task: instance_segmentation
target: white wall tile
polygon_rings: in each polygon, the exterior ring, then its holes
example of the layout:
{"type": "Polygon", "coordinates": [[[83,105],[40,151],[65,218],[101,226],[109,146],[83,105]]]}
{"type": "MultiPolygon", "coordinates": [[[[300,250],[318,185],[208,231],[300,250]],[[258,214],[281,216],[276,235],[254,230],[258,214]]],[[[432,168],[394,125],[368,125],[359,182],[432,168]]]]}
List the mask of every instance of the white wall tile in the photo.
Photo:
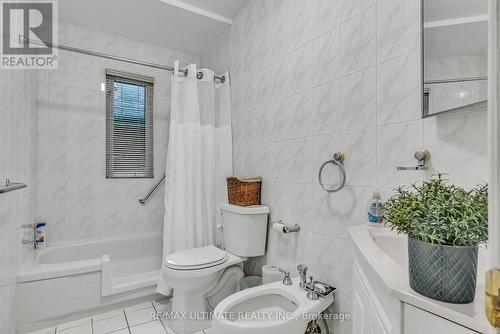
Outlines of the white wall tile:
{"type": "Polygon", "coordinates": [[[314,33],[314,36],[319,36],[328,31],[336,27],[341,24],[340,10],[341,0],[313,0],[313,19],[314,25],[313,29],[314,33]]]}
{"type": "Polygon", "coordinates": [[[342,26],[341,36],[342,44],[342,73],[345,75],[353,73],[376,64],[376,13],[375,6],[371,8],[345,22],[342,26]]]}
{"type": "Polygon", "coordinates": [[[408,53],[420,48],[420,31],[421,27],[420,14],[421,5],[419,0],[409,0],[405,1],[395,0],[381,0],[377,5],[377,16],[378,61],[382,62],[408,53]]]}
{"type": "Polygon", "coordinates": [[[313,80],[313,75],[312,70],[313,60],[312,43],[310,43],[294,51],[285,58],[285,69],[287,76],[285,84],[285,89],[286,95],[291,95],[299,93],[311,88],[313,80]]]}
{"type": "Polygon", "coordinates": [[[373,67],[369,69],[344,78],[342,80],[342,130],[357,129],[376,125],[377,110],[376,99],[376,68],[373,67]]]}
{"type": "Polygon", "coordinates": [[[313,104],[312,101],[312,91],[310,90],[287,98],[284,105],[284,122],[280,125],[285,139],[298,138],[309,136],[311,136],[311,129],[313,116],[312,109],[313,104]]]}
{"type": "Polygon", "coordinates": [[[421,116],[421,99],[422,101],[420,86],[420,52],[415,52],[380,65],[378,68],[377,79],[378,124],[386,124],[419,119],[421,116]]]}
{"type": "Polygon", "coordinates": [[[341,3],[341,14],[342,22],[344,22],[375,4],[377,0],[342,0],[341,3]]]}
{"type": "Polygon", "coordinates": [[[451,182],[468,188],[487,181],[488,166],[484,158],[488,156],[486,143],[487,141],[487,116],[485,112],[474,112],[474,113],[445,116],[429,118],[424,121],[424,146],[432,153],[431,164],[431,171],[428,173],[446,173],[445,178],[451,182]]]}
{"type": "Polygon", "coordinates": [[[342,133],[342,150],[346,155],[344,164],[346,169],[347,177],[347,184],[355,186],[372,186],[376,185],[376,163],[377,159],[376,140],[376,127],[358,130],[342,133]]]}
{"type": "Polygon", "coordinates": [[[378,152],[382,153],[378,160],[377,171],[378,169],[378,185],[388,187],[395,187],[416,182],[424,179],[425,175],[423,171],[398,171],[396,167],[413,167],[417,165],[417,161],[414,157],[415,152],[424,148],[423,141],[423,122],[419,120],[414,122],[404,123],[379,127],[377,130],[377,138],[378,152]]]}
{"type": "Polygon", "coordinates": [[[314,82],[315,86],[326,83],[339,78],[341,73],[341,57],[340,27],[322,35],[313,41],[314,67],[314,82]]]}
{"type": "MultiPolygon", "coordinates": [[[[23,249],[21,245],[20,226],[33,223],[34,219],[34,210],[33,199],[36,186],[36,162],[34,158],[37,146],[35,137],[36,125],[38,119],[36,98],[38,86],[36,79],[38,75],[36,71],[31,70],[27,71],[4,71],[0,77],[0,98],[2,102],[0,109],[1,120],[0,125],[0,157],[0,182],[4,182],[8,178],[15,181],[28,183],[28,187],[23,190],[0,195],[0,269],[0,322],[0,333],[15,333],[17,314],[15,306],[16,284],[16,277],[23,254],[23,249]]],[[[40,92],[43,99],[40,118],[46,119],[46,112],[47,92],[44,85],[40,92]]]]}
{"type": "Polygon", "coordinates": [[[330,133],[339,132],[341,127],[341,92],[340,79],[314,88],[313,91],[313,122],[312,133],[316,135],[330,133]]]}

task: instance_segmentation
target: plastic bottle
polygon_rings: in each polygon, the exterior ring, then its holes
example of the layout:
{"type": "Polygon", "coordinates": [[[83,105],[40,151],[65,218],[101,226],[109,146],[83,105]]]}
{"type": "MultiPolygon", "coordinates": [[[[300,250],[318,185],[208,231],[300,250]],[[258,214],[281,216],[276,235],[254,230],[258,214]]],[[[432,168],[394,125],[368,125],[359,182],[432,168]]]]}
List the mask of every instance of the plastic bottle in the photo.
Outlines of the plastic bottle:
{"type": "Polygon", "coordinates": [[[383,227],[384,225],[384,208],[382,200],[380,193],[376,192],[374,192],[372,198],[368,205],[367,214],[368,212],[368,224],[371,226],[376,226],[383,227]]]}
{"type": "Polygon", "coordinates": [[[35,245],[36,249],[42,249],[46,247],[47,231],[47,224],[43,222],[41,222],[35,224],[35,245]]]}

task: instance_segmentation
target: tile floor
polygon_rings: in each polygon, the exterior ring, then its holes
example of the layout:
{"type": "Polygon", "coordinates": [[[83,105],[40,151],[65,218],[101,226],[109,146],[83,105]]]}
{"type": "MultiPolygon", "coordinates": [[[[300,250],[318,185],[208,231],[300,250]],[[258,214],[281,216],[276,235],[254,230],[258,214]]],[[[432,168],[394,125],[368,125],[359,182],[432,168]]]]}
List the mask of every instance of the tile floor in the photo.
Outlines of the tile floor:
{"type": "MultiPolygon", "coordinates": [[[[151,313],[156,313],[167,312],[171,309],[170,300],[165,300],[155,301],[141,304],[88,318],[60,325],[54,327],[31,333],[32,334],[129,334],[175,334],[172,330],[168,328],[168,324],[164,321],[151,319],[151,313]]],[[[196,334],[212,334],[211,329],[207,329],[196,334]]]]}

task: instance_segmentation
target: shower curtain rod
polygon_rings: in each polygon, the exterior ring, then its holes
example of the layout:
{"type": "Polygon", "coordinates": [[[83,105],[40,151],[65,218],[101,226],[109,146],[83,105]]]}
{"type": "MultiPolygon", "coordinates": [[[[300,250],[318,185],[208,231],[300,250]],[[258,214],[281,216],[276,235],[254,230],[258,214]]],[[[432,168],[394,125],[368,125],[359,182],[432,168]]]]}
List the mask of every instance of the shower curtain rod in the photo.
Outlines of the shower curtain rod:
{"type": "MultiPolygon", "coordinates": [[[[46,46],[66,51],[87,55],[123,62],[129,63],[142,66],[164,70],[174,72],[174,67],[162,65],[154,63],[141,61],[123,57],[116,56],[99,52],[68,46],[60,44],[55,44],[47,41],[41,40],[41,42],[31,41],[19,34],[19,39],[22,44],[27,42],[30,43],[41,45],[45,44],[46,46]]],[[[224,75],[220,76],[215,74],[214,80],[218,80],[224,84],[226,79],[224,75]]],[[[179,69],[179,71],[184,73],[184,77],[188,75],[188,69],[179,69]]],[[[203,78],[203,73],[198,71],[197,76],[198,80],[203,78]]]]}

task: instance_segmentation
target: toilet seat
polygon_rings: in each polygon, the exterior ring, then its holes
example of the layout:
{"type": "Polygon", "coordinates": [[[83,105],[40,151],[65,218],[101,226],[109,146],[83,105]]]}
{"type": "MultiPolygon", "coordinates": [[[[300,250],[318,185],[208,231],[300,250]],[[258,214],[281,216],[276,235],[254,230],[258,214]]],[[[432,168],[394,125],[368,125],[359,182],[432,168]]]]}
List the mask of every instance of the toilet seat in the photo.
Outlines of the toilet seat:
{"type": "Polygon", "coordinates": [[[165,266],[170,269],[179,270],[194,270],[203,269],[220,265],[228,260],[227,253],[224,251],[212,245],[211,246],[188,249],[176,252],[167,256],[165,260],[165,266]]]}

